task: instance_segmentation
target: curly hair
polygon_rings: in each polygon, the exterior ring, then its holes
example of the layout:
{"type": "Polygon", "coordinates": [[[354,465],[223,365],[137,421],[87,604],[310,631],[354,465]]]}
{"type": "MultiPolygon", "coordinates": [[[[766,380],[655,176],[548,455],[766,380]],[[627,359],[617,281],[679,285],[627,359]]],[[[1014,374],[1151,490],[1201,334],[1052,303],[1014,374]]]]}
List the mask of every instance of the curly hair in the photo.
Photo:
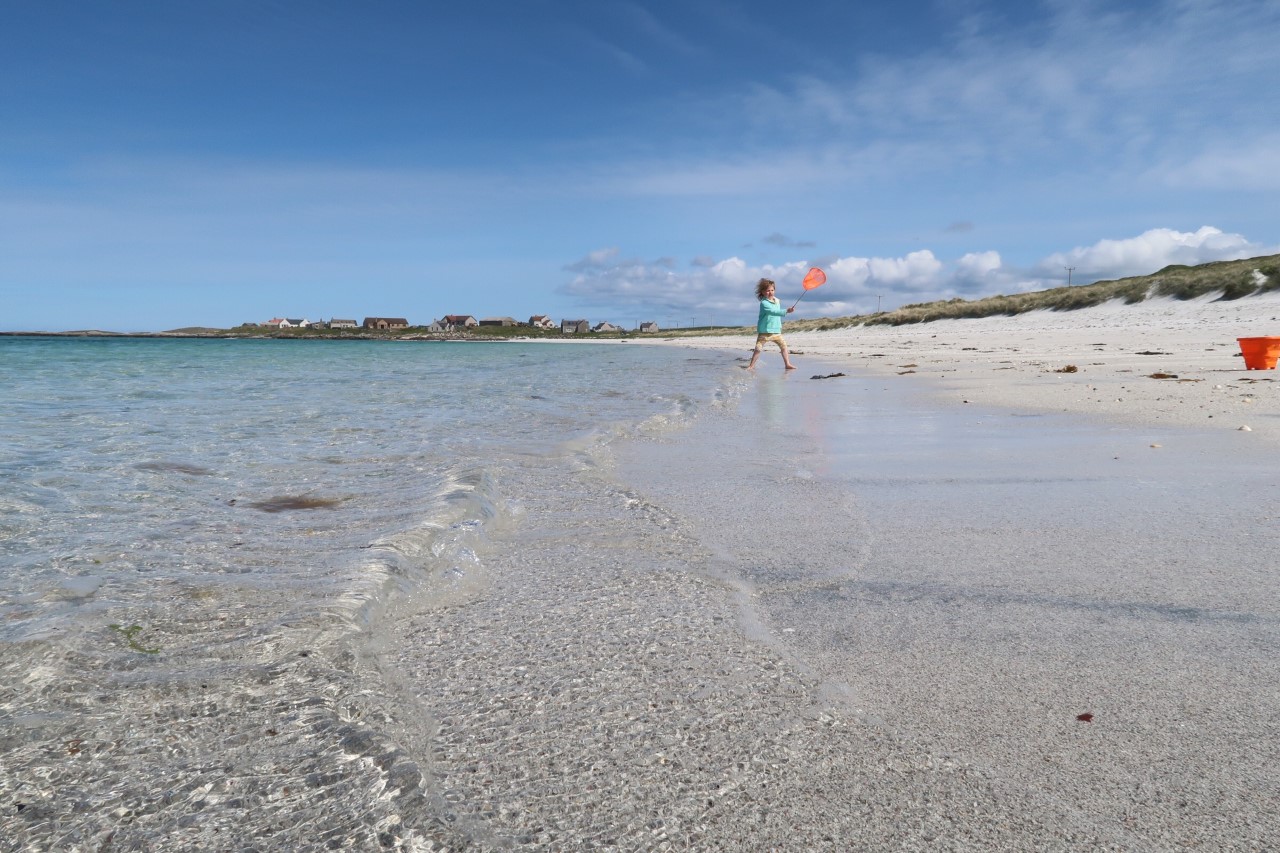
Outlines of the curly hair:
{"type": "Polygon", "coordinates": [[[775,286],[775,282],[766,278],[761,278],[756,287],[756,293],[757,299],[764,299],[766,291],[770,286],[775,286]]]}

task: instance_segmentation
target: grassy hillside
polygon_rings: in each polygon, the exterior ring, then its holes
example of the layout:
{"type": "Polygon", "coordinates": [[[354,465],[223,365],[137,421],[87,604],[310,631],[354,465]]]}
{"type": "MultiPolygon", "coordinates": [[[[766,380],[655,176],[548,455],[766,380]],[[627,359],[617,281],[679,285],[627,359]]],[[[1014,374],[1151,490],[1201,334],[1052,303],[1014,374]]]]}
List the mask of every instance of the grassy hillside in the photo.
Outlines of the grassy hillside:
{"type": "Polygon", "coordinates": [[[821,330],[873,324],[901,325],[942,319],[973,318],[1000,315],[1010,316],[1041,309],[1064,311],[1092,307],[1118,298],[1131,305],[1152,298],[1168,297],[1184,300],[1208,294],[1218,294],[1220,299],[1231,300],[1269,291],[1280,290],[1280,254],[1243,260],[1216,262],[1195,266],[1171,265],[1154,274],[1007,296],[1001,295],[970,301],[959,298],[944,301],[906,305],[894,311],[862,316],[791,321],[786,325],[789,330],[821,330]]]}

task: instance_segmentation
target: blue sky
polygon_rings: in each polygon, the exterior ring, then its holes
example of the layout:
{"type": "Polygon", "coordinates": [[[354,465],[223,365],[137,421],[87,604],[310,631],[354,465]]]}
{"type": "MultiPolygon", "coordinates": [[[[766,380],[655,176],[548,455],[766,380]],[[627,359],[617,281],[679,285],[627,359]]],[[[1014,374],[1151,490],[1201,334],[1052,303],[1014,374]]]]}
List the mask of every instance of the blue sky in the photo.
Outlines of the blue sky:
{"type": "Polygon", "coordinates": [[[418,324],[449,314],[573,317],[627,326],[754,322],[753,282],[771,276],[789,301],[810,264],[828,270],[828,284],[804,297],[797,316],[846,315],[934,299],[1034,290],[1093,280],[1152,272],[1166,265],[1280,253],[1280,0],[1151,0],[1147,2],[916,0],[858,4],[835,0],[787,4],[750,0],[389,2],[0,1],[0,330],[152,330],[295,317],[403,316],[418,324]]]}

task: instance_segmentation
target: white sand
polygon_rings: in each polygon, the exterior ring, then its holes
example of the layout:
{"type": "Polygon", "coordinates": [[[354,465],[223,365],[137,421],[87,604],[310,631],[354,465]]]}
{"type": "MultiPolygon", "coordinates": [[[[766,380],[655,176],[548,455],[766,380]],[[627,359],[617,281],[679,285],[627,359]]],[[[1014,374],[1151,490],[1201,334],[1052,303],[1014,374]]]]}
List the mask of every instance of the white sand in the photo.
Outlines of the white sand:
{"type": "MultiPolygon", "coordinates": [[[[1280,296],[1229,303],[1160,303],[1055,314],[789,335],[800,369],[785,375],[776,352],[767,353],[736,404],[701,416],[690,430],[617,447],[616,469],[585,466],[571,482],[523,483],[520,531],[491,555],[492,588],[466,605],[426,611],[406,619],[383,664],[420,702],[425,738],[405,744],[424,768],[434,821],[422,849],[803,851],[1268,849],[1279,834],[1280,587],[1273,578],[1280,541],[1276,523],[1277,372],[1243,371],[1233,338],[1280,332],[1280,296]],[[809,381],[813,366],[850,370],[842,380],[809,381]]],[[[674,344],[747,353],[749,337],[675,340],[674,344]]]]}
{"type": "MultiPolygon", "coordinates": [[[[899,375],[949,400],[1031,411],[1062,411],[1145,425],[1188,426],[1235,430],[1248,425],[1255,439],[1280,443],[1280,370],[1246,371],[1236,338],[1280,335],[1280,292],[1233,301],[1212,301],[1212,296],[1189,301],[1153,300],[1133,305],[1116,303],[1070,312],[1039,311],[1017,316],[941,321],[904,326],[870,326],[823,332],[786,332],[801,374],[808,375],[805,356],[877,373],[899,375]],[[1078,369],[1072,373],[1056,373],[1070,364],[1078,369]],[[1177,379],[1149,379],[1158,372],[1177,379]]],[[[737,337],[675,338],[676,345],[750,350],[752,337],[737,337]]],[[[756,370],[781,370],[780,358],[771,346],[756,370]]]]}

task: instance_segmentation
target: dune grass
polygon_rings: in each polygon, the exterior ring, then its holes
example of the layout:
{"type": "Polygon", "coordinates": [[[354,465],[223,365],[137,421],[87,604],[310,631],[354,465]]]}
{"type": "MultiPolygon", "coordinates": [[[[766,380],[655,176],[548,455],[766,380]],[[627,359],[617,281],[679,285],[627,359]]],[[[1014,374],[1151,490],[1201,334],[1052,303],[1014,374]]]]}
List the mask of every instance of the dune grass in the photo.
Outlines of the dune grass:
{"type": "MultiPolygon", "coordinates": [[[[1280,289],[1280,254],[1243,260],[1215,262],[1193,266],[1171,265],[1153,274],[1011,295],[998,295],[970,301],[962,298],[906,305],[893,311],[875,314],[787,321],[787,331],[822,331],[864,325],[901,325],[947,319],[978,318],[992,316],[1011,316],[1038,310],[1067,311],[1091,307],[1118,299],[1133,304],[1155,298],[1191,299],[1213,293],[1221,300],[1231,300],[1280,289]]],[[[741,334],[741,328],[723,332],[741,334]]],[[[697,331],[698,335],[715,334],[710,331],[697,331]]]]}

